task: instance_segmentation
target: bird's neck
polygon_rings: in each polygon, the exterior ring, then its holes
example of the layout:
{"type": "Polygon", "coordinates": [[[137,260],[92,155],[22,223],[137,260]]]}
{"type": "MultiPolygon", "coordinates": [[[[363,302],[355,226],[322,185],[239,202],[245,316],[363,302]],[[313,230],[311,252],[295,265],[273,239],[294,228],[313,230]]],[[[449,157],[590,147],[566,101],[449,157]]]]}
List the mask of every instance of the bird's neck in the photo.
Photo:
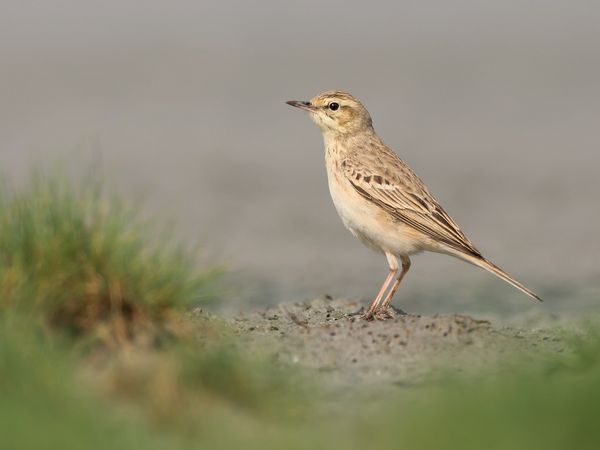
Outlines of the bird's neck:
{"type": "Polygon", "coordinates": [[[346,153],[360,151],[360,148],[371,145],[376,142],[380,142],[381,140],[374,131],[372,127],[359,132],[351,133],[323,132],[323,136],[326,155],[333,152],[342,155],[346,153]]]}

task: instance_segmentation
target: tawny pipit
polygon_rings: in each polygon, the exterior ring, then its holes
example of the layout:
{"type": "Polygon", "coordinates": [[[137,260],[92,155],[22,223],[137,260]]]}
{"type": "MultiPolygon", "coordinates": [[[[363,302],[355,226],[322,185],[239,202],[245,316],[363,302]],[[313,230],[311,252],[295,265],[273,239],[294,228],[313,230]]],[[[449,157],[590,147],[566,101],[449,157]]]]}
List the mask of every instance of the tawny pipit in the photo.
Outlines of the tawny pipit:
{"type": "Polygon", "coordinates": [[[287,101],[289,105],[306,110],[322,131],[325,145],[325,156],[329,187],[334,204],[344,224],[354,236],[368,246],[385,254],[390,270],[384,282],[364,317],[370,319],[390,316],[389,305],[411,263],[409,256],[424,251],[430,251],[448,254],[480,267],[494,274],[535,299],[541,300],[537,295],[486,259],[480,253],[430,193],[422,181],[375,133],[370,115],[364,106],[349,93],[338,91],[327,91],[308,101],[287,101]],[[399,269],[397,257],[402,261],[402,268],[394,283],[390,286],[399,269]]]}

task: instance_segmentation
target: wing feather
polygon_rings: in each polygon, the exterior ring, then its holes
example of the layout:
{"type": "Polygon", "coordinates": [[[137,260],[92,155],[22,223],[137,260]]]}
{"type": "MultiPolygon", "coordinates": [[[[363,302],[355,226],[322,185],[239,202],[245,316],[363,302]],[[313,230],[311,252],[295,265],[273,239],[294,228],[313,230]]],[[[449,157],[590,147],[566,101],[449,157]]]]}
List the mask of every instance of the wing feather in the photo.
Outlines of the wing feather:
{"type": "Polygon", "coordinates": [[[388,168],[382,167],[369,168],[365,165],[359,164],[355,160],[347,159],[343,161],[342,166],[347,179],[360,195],[385,210],[398,220],[410,226],[436,241],[444,243],[455,249],[476,257],[481,257],[481,254],[429,192],[421,180],[395,155],[387,155],[394,159],[390,161],[377,161],[381,163],[388,163],[400,170],[392,171],[388,168]]]}

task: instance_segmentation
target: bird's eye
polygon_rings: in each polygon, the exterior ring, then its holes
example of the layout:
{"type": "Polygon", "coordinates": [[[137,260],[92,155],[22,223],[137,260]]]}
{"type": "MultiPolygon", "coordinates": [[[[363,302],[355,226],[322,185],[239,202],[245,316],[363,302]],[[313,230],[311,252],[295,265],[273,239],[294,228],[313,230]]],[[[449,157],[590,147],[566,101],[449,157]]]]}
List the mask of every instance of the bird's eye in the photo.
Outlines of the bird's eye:
{"type": "Polygon", "coordinates": [[[328,106],[330,110],[334,111],[338,110],[340,105],[336,102],[330,102],[328,106]]]}

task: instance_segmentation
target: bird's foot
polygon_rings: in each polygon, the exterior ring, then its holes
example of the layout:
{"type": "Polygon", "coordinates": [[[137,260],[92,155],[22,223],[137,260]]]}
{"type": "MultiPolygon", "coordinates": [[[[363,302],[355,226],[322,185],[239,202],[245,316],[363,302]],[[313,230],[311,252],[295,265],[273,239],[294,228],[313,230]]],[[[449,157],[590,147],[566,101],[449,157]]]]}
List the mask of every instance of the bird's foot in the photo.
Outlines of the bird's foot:
{"type": "Polygon", "coordinates": [[[347,316],[348,317],[352,319],[352,321],[359,320],[363,320],[372,321],[374,318],[373,313],[370,309],[368,310],[363,306],[362,305],[359,309],[353,312],[348,313],[347,316]]]}
{"type": "Polygon", "coordinates": [[[363,313],[360,317],[360,319],[368,321],[372,321],[376,318],[374,313],[372,312],[365,312],[367,313],[363,313]]]}
{"type": "Polygon", "coordinates": [[[389,319],[394,317],[388,312],[390,311],[379,309],[377,309],[373,311],[369,310],[361,315],[360,318],[367,321],[371,321],[376,320],[381,321],[389,319]]]}
{"type": "Polygon", "coordinates": [[[373,314],[374,319],[378,320],[383,321],[390,319],[394,319],[395,318],[395,314],[394,314],[389,310],[387,308],[385,309],[382,308],[375,311],[373,314]]]}
{"type": "Polygon", "coordinates": [[[354,312],[348,314],[349,317],[356,317],[360,319],[368,321],[394,319],[400,316],[407,315],[407,313],[402,310],[390,305],[384,308],[380,308],[373,310],[362,307],[358,310],[354,312]]]}
{"type": "Polygon", "coordinates": [[[390,305],[390,306],[380,308],[376,310],[373,314],[373,318],[377,320],[395,319],[400,316],[408,314],[402,310],[390,305]]]}

